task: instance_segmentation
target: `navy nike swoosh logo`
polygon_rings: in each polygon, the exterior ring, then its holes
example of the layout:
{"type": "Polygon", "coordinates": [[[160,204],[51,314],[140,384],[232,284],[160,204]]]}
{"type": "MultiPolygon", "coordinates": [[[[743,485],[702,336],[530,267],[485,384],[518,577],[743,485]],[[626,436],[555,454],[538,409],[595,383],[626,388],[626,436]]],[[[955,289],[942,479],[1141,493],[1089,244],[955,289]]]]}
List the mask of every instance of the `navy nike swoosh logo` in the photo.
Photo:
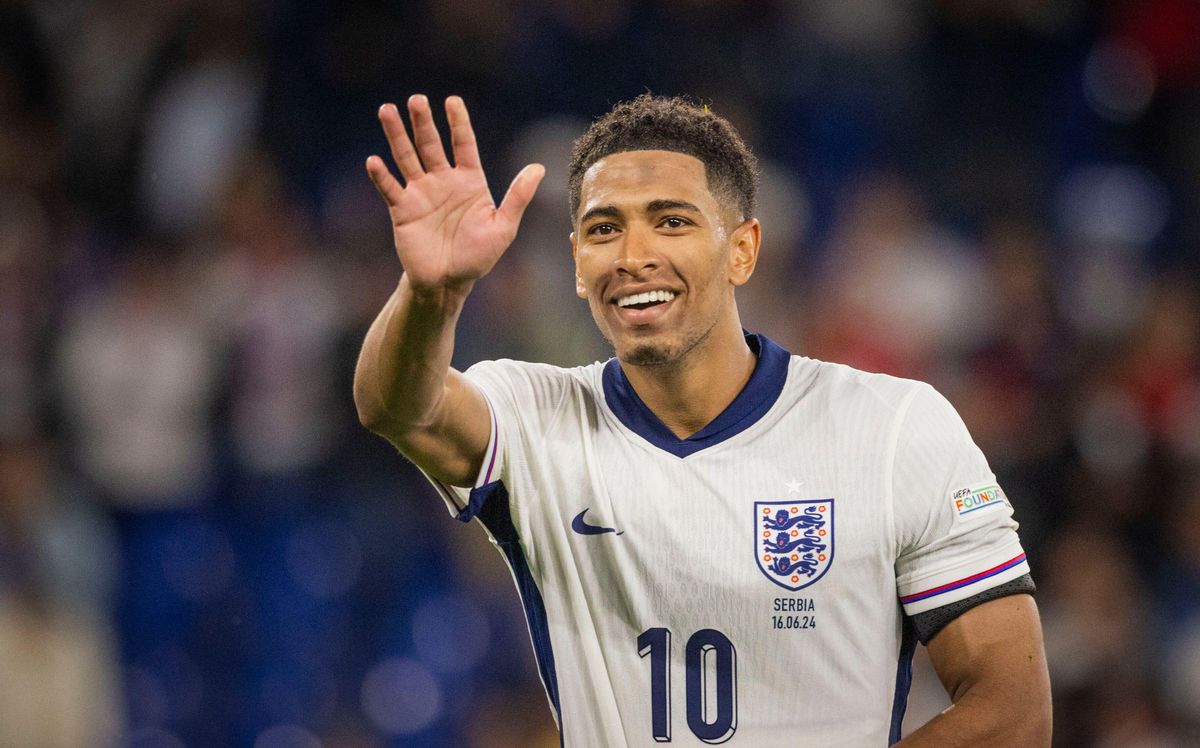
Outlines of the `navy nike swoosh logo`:
{"type": "Polygon", "coordinates": [[[618,531],[614,528],[591,525],[584,522],[584,516],[590,508],[586,508],[572,519],[571,528],[577,533],[583,535],[597,535],[611,532],[617,535],[623,534],[623,531],[618,531]]]}

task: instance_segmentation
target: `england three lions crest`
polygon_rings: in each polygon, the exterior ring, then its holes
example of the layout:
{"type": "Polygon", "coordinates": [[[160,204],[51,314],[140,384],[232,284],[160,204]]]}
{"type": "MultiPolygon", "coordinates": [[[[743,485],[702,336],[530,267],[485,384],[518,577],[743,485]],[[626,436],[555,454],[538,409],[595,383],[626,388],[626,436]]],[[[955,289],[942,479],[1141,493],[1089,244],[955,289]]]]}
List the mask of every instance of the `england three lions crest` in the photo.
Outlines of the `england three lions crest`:
{"type": "Polygon", "coordinates": [[[834,499],[819,500],[755,502],[754,511],[756,560],[760,569],[771,581],[791,591],[797,591],[814,583],[824,575],[832,562],[834,551],[834,499]]]}

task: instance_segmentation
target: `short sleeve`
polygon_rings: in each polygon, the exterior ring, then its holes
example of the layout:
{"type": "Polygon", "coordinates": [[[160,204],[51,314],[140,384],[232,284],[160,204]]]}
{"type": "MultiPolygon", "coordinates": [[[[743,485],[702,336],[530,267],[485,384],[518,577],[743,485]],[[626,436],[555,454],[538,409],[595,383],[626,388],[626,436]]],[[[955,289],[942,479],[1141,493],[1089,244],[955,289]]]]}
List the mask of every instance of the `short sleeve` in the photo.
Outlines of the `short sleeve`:
{"type": "Polygon", "coordinates": [[[897,550],[896,569],[898,596],[906,614],[912,615],[959,601],[1029,573],[1028,563],[1018,537],[1012,507],[960,417],[947,400],[928,385],[921,384],[902,413],[892,468],[892,493],[897,550]]]}
{"type": "Polygon", "coordinates": [[[507,478],[528,452],[528,445],[537,434],[544,433],[544,426],[561,405],[567,383],[564,370],[544,364],[534,364],[504,359],[477,363],[464,372],[464,376],[479,388],[487,403],[491,422],[489,442],[480,470],[471,488],[449,485],[422,471],[444,500],[451,514],[462,521],[469,521],[477,515],[492,492],[486,489],[507,478]]]}

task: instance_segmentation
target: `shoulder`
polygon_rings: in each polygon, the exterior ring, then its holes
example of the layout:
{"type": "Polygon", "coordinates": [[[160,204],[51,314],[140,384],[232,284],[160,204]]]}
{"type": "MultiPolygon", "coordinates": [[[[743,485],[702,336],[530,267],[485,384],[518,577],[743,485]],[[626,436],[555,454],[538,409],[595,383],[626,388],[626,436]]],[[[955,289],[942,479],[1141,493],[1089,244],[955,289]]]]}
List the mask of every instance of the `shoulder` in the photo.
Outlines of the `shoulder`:
{"type": "Polygon", "coordinates": [[[509,359],[483,360],[469,367],[464,373],[470,378],[485,377],[518,381],[553,383],[563,385],[570,385],[589,382],[595,379],[605,363],[600,362],[578,367],[562,367],[550,364],[509,359]]]}
{"type": "Polygon", "coordinates": [[[866,411],[885,416],[901,417],[917,403],[918,409],[926,399],[942,399],[933,387],[924,382],[885,374],[868,372],[843,364],[828,362],[793,354],[790,365],[789,388],[808,397],[822,400],[835,412],[866,411]]]}
{"type": "Polygon", "coordinates": [[[600,376],[604,363],[598,362],[585,366],[566,368],[549,364],[505,359],[480,361],[467,369],[464,375],[483,390],[490,400],[497,399],[508,400],[514,406],[524,409],[532,406],[545,407],[555,407],[569,399],[594,397],[599,388],[600,376]]]}

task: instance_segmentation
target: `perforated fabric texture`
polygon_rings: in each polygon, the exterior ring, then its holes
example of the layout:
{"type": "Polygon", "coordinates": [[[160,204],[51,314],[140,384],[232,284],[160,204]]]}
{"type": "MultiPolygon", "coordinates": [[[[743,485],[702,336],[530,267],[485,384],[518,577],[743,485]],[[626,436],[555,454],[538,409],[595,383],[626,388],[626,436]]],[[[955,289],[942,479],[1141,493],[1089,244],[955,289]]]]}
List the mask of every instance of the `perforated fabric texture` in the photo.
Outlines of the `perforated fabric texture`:
{"type": "Polygon", "coordinates": [[[911,619],[920,642],[926,644],[949,623],[975,606],[994,599],[1015,594],[1036,594],[1036,587],[1030,575],[1026,574],[1013,580],[996,586],[965,599],[914,615],[911,619]]]}

